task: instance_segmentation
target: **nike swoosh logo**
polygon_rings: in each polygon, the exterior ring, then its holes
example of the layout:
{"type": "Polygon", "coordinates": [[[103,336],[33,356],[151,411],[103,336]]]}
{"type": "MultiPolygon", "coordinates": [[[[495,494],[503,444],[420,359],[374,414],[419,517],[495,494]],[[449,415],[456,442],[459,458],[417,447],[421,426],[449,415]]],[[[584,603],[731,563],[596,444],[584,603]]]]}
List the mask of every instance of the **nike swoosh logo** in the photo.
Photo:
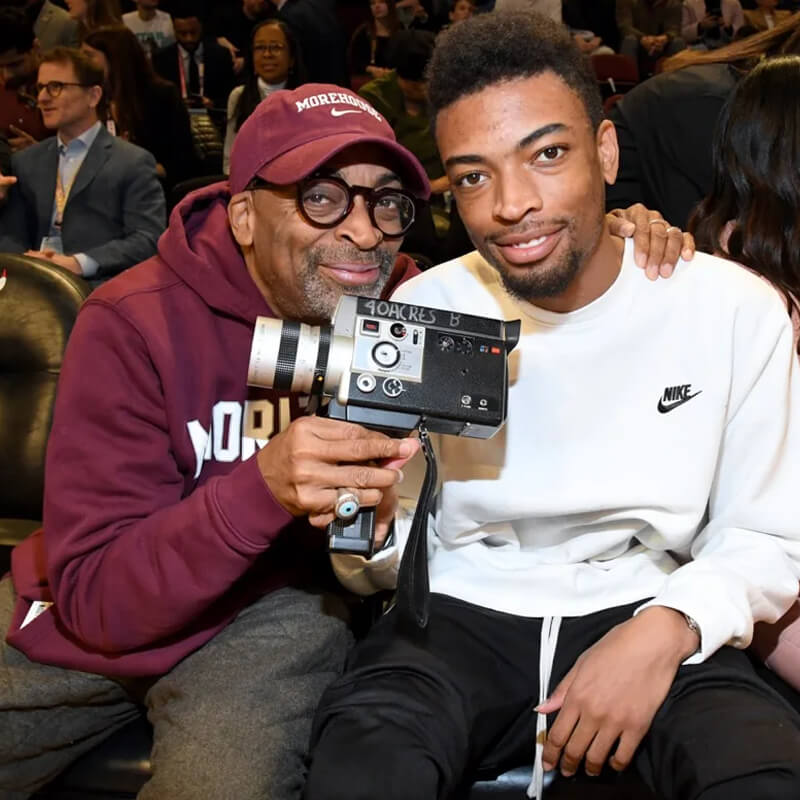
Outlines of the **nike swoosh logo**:
{"type": "Polygon", "coordinates": [[[683,399],[678,400],[672,403],[666,404],[660,399],[657,406],[660,413],[667,413],[682,405],[703,392],[700,390],[691,395],[690,395],[683,399]]]}
{"type": "Polygon", "coordinates": [[[352,109],[340,110],[332,107],[330,114],[335,117],[339,117],[348,114],[358,113],[362,113],[359,109],[352,109]]]}

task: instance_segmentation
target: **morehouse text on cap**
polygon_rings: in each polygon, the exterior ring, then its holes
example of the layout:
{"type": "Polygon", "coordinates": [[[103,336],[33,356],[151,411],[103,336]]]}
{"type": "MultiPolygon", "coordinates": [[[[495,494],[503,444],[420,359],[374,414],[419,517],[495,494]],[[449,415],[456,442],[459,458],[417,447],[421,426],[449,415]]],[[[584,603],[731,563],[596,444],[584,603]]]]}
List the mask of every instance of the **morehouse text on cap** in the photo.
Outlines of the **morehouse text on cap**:
{"type": "Polygon", "coordinates": [[[353,93],[333,85],[323,84],[305,84],[296,89],[275,91],[259,104],[238,131],[231,152],[229,184],[232,195],[242,192],[256,176],[274,185],[289,185],[299,181],[311,174],[341,151],[356,144],[369,144],[378,146],[390,156],[392,164],[406,187],[419,198],[426,199],[430,196],[430,185],[424,169],[413,154],[397,142],[394,132],[384,117],[367,102],[353,93]]]}

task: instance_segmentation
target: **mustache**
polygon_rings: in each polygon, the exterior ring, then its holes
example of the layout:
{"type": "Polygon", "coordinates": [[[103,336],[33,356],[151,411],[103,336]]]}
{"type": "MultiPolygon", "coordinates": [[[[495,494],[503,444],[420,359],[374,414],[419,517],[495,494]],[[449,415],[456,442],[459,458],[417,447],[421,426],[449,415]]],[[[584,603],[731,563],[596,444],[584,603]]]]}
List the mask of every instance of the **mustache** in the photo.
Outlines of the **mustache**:
{"type": "Polygon", "coordinates": [[[512,226],[493,232],[489,233],[484,236],[484,241],[488,243],[494,243],[499,239],[507,236],[522,235],[529,236],[535,239],[538,231],[551,229],[552,227],[569,226],[572,221],[568,218],[552,218],[545,220],[539,220],[534,223],[525,223],[512,226]]]}
{"type": "Polygon", "coordinates": [[[331,261],[336,262],[344,262],[367,266],[377,265],[382,266],[388,263],[393,266],[395,256],[392,251],[384,247],[377,247],[373,250],[365,251],[343,244],[339,246],[320,246],[313,250],[313,262],[317,265],[331,261]]]}

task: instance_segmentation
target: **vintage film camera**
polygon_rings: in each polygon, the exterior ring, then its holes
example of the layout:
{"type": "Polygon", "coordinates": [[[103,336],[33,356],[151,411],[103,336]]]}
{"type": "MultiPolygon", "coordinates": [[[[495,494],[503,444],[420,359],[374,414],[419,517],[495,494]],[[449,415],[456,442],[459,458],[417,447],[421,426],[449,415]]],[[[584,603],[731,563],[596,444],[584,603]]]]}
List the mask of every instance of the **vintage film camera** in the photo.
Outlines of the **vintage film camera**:
{"type": "MultiPolygon", "coordinates": [[[[508,378],[507,357],[518,341],[521,324],[396,302],[344,295],[339,301],[331,324],[316,327],[296,322],[258,316],[251,349],[247,381],[249,385],[305,393],[313,398],[330,397],[322,414],[395,435],[406,435],[423,424],[428,432],[489,439],[505,422],[508,378]]],[[[374,510],[362,508],[354,520],[335,520],[328,529],[330,551],[371,554],[374,510]]]]}

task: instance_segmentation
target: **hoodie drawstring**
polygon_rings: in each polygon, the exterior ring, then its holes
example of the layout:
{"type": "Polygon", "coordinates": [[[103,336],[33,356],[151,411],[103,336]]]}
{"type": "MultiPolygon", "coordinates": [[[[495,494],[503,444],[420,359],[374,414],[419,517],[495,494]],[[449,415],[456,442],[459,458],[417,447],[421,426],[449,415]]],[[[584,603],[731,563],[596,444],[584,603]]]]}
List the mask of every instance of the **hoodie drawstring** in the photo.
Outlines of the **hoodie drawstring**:
{"type": "MultiPolygon", "coordinates": [[[[539,671],[539,704],[544,703],[548,698],[551,674],[561,621],[561,617],[544,617],[542,623],[540,646],[539,671]]],[[[543,713],[537,713],[537,717],[534,764],[531,782],[527,790],[527,796],[532,799],[542,800],[544,772],[542,764],[543,750],[547,735],[547,715],[543,713]]]]}

